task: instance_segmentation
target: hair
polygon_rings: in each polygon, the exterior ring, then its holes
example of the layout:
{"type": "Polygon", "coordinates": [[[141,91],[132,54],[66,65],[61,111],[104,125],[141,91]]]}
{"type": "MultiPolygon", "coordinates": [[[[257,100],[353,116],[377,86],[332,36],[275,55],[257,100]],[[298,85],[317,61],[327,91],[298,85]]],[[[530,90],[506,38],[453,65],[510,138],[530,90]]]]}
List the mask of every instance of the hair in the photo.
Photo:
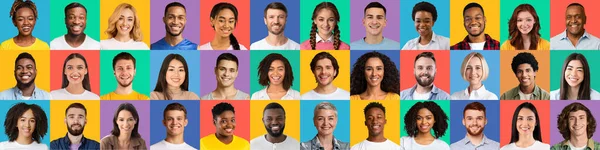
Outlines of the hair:
{"type": "Polygon", "coordinates": [[[399,94],[400,90],[398,84],[400,81],[399,76],[399,72],[395,64],[389,57],[384,54],[374,51],[363,54],[363,55],[358,58],[356,62],[354,63],[353,68],[351,72],[351,81],[350,85],[351,89],[350,91],[351,95],[360,94],[367,90],[367,82],[365,78],[365,67],[366,63],[369,58],[379,58],[383,62],[384,68],[384,76],[382,81],[380,87],[383,91],[388,92],[399,94]]]}
{"type": "Polygon", "coordinates": [[[536,50],[541,38],[539,31],[541,28],[539,20],[539,17],[536,12],[533,6],[529,4],[522,4],[518,6],[517,6],[514,11],[508,23],[509,29],[509,36],[510,44],[516,48],[514,49],[522,50],[526,49],[524,47],[523,39],[522,35],[517,26],[518,14],[525,11],[530,13],[533,17],[535,22],[531,31],[528,33],[530,38],[531,43],[529,47],[527,48],[530,50],[536,50]]]}
{"type": "Polygon", "coordinates": [[[167,15],[167,12],[170,7],[182,7],[184,10],[185,12],[186,8],[185,7],[182,3],[178,2],[172,2],[170,3],[165,6],[164,15],[167,15]]]}
{"type": "Polygon", "coordinates": [[[67,17],[67,14],[70,9],[77,8],[83,8],[87,14],[87,10],[85,6],[77,2],[73,2],[69,4],[64,8],[65,17],[67,17]]]}
{"type": "Polygon", "coordinates": [[[119,19],[121,14],[125,9],[129,9],[133,12],[134,16],[134,23],[133,28],[130,32],[129,35],[134,41],[138,41],[138,42],[143,40],[143,34],[141,30],[141,26],[140,21],[135,8],[130,4],[128,3],[121,3],[121,4],[117,6],[111,16],[109,17],[108,22],[108,27],[105,32],[108,36],[108,38],[112,38],[116,37],[118,31],[117,28],[116,24],[119,19]]]}
{"type": "Polygon", "coordinates": [[[420,58],[423,57],[432,59],[435,63],[436,62],[434,54],[431,52],[423,52],[419,54],[415,57],[414,63],[415,62],[420,58]]]}
{"type": "Polygon", "coordinates": [[[66,67],[66,63],[70,60],[77,58],[81,59],[84,63],[86,69],[88,69],[88,73],[85,74],[82,83],[84,89],[88,91],[92,91],[90,84],[89,71],[87,62],[84,56],[79,53],[72,53],[66,57],[63,65],[62,76],[62,83],[61,88],[66,88],[69,84],[69,82],[67,78],[67,75],[64,74],[66,67]]]}
{"type": "Polygon", "coordinates": [[[217,104],[212,108],[211,112],[212,111],[213,120],[216,120],[217,116],[221,115],[223,112],[228,111],[232,111],[235,115],[235,111],[233,106],[229,103],[225,102],[222,102],[217,104]]]}
{"type": "Polygon", "coordinates": [[[371,2],[364,8],[364,12],[362,13],[366,14],[366,10],[370,8],[379,8],[383,9],[385,15],[387,11],[386,10],[385,5],[384,7],[381,3],[377,2],[371,2]]]}
{"type": "Polygon", "coordinates": [[[512,70],[514,74],[516,74],[518,69],[518,66],[522,64],[528,64],[532,67],[534,72],[537,72],[539,68],[538,65],[538,63],[535,57],[535,56],[530,53],[526,52],[522,52],[513,57],[513,59],[511,65],[512,70]]]}
{"type": "Polygon", "coordinates": [[[283,3],[279,2],[273,2],[271,3],[270,3],[265,7],[264,12],[264,16],[266,19],[266,14],[268,9],[274,9],[284,11],[287,16],[288,11],[287,13],[287,9],[286,7],[283,3]]]}
{"type": "Polygon", "coordinates": [[[32,134],[32,138],[35,142],[40,143],[42,138],[44,137],[48,130],[48,122],[47,117],[43,109],[39,106],[35,104],[28,104],[20,102],[11,107],[7,112],[5,117],[4,126],[5,132],[11,142],[16,140],[19,136],[19,132],[17,126],[18,121],[25,112],[31,109],[35,119],[35,128],[32,134]]]}
{"type": "Polygon", "coordinates": [[[542,141],[541,130],[540,123],[540,119],[537,111],[535,107],[532,103],[528,102],[525,102],[521,104],[515,109],[512,120],[511,137],[510,143],[513,143],[518,141],[519,139],[519,134],[517,130],[517,126],[516,124],[518,117],[519,112],[520,112],[522,108],[529,109],[535,114],[536,124],[536,125],[534,129],[533,134],[534,139],[538,141],[542,141]]]}
{"type": "Polygon", "coordinates": [[[218,66],[218,65],[221,60],[225,60],[234,61],[236,64],[236,66],[239,66],[238,58],[234,55],[231,53],[223,53],[219,55],[216,60],[216,66],[218,66]]]}
{"type": "Polygon", "coordinates": [[[310,66],[312,72],[314,73],[316,68],[316,65],[317,61],[324,59],[329,59],[331,62],[333,67],[336,72],[333,79],[334,79],[338,76],[339,72],[339,66],[336,58],[328,52],[321,52],[317,54],[316,54],[311,61],[310,66]]]}
{"type": "MultiPolygon", "coordinates": [[[[316,50],[316,42],[317,26],[314,22],[314,21],[317,17],[318,13],[319,12],[323,9],[328,9],[333,12],[336,23],[340,21],[340,16],[338,11],[336,7],[333,3],[329,2],[321,2],[315,7],[311,20],[313,20],[311,28],[310,37],[310,43],[312,50],[316,50]]],[[[341,43],[339,25],[337,24],[336,24],[333,31],[333,41],[334,49],[338,51],[341,43]]]]}
{"type": "Polygon", "coordinates": [[[293,84],[293,80],[294,80],[292,69],[290,63],[287,58],[286,58],[282,55],[278,53],[272,53],[264,57],[263,60],[259,63],[258,70],[259,84],[263,86],[268,86],[270,81],[268,75],[269,69],[271,65],[275,60],[279,60],[283,62],[285,68],[285,72],[283,82],[283,88],[288,91],[293,84]]]}
{"type": "Polygon", "coordinates": [[[477,8],[480,8],[482,12],[482,15],[486,16],[485,15],[484,10],[482,6],[479,4],[475,2],[473,2],[468,4],[464,7],[463,12],[463,17],[465,14],[466,10],[470,9],[471,8],[475,8],[473,7],[477,8]]]}
{"type": "Polygon", "coordinates": [[[571,53],[565,60],[562,69],[561,75],[560,94],[560,100],[564,100],[568,99],[567,94],[568,96],[569,85],[566,81],[565,77],[565,72],[567,68],[569,62],[574,60],[578,60],[581,62],[583,69],[584,74],[584,78],[579,87],[577,100],[589,100],[592,98],[590,97],[591,89],[590,91],[591,85],[591,77],[589,65],[584,55],[580,53],[571,53]]]}
{"type": "Polygon", "coordinates": [[[585,20],[586,16],[585,13],[585,9],[583,5],[579,3],[570,3],[567,7],[567,8],[573,6],[577,6],[581,7],[583,15],[584,21],[583,23],[585,24],[586,18],[585,20]]]}
{"type": "Polygon", "coordinates": [[[418,128],[416,124],[416,120],[418,115],[419,110],[424,108],[430,111],[434,116],[435,123],[432,128],[434,131],[434,136],[436,139],[441,137],[445,135],[445,132],[448,128],[448,122],[447,122],[449,118],[439,105],[434,102],[430,101],[426,101],[424,102],[418,102],[410,108],[404,117],[405,129],[409,136],[416,137],[418,133],[418,128]]]}
{"type": "Polygon", "coordinates": [[[164,59],[159,72],[156,84],[154,91],[161,92],[164,96],[166,100],[170,100],[173,98],[172,97],[168,90],[168,85],[166,77],[167,70],[169,69],[169,65],[172,60],[176,60],[181,62],[183,65],[185,73],[185,78],[184,82],[178,87],[183,91],[188,91],[189,81],[189,72],[187,63],[184,57],[179,54],[168,54],[164,59]]]}
{"type": "Polygon", "coordinates": [[[33,2],[30,0],[14,0],[13,4],[12,5],[10,13],[10,16],[13,22],[14,20],[15,22],[17,11],[22,8],[27,8],[31,9],[33,13],[35,18],[37,19],[38,18],[38,14],[37,7],[34,2],[33,2]]]}
{"type": "Polygon", "coordinates": [[[15,65],[17,64],[19,60],[24,59],[30,59],[34,64],[35,66],[35,63],[36,65],[35,60],[32,55],[26,52],[23,52],[19,54],[15,60],[15,65]]]}
{"type": "Polygon", "coordinates": [[[374,108],[378,108],[382,110],[385,116],[385,108],[381,103],[377,102],[370,102],[364,109],[363,111],[366,118],[367,114],[367,113],[370,109],[374,108]]]}
{"type": "MultiPolygon", "coordinates": [[[[235,19],[235,23],[234,26],[237,26],[238,18],[238,11],[236,7],[233,4],[225,2],[221,2],[217,4],[213,6],[213,7],[210,14],[211,19],[218,19],[216,18],[215,18],[221,10],[227,9],[231,10],[234,14],[235,19]]],[[[236,37],[235,37],[232,32],[229,36],[230,43],[234,50],[240,50],[240,46],[238,41],[236,37]]],[[[214,29],[214,25],[212,25],[213,30],[214,29]]]]}
{"type": "Polygon", "coordinates": [[[337,109],[332,103],[325,101],[323,102],[322,102],[316,105],[313,113],[313,121],[316,118],[317,112],[318,111],[322,109],[327,110],[333,110],[334,112],[335,117],[337,118],[338,114],[337,109]]]}
{"type": "Polygon", "coordinates": [[[136,109],[135,106],[130,103],[123,103],[119,105],[115,113],[114,112],[113,123],[113,129],[111,130],[111,134],[118,137],[120,135],[120,131],[118,126],[116,122],[118,118],[118,114],[122,111],[129,111],[132,115],[136,121],[136,122],[133,129],[131,133],[131,138],[138,138],[142,136],[138,133],[138,128],[140,120],[136,109]]]}
{"type": "Polygon", "coordinates": [[[486,108],[482,103],[478,102],[472,102],[468,104],[467,104],[464,109],[463,112],[463,116],[464,116],[467,110],[473,110],[482,111],[484,114],[485,117],[486,113],[486,108]]]}
{"type": "Polygon", "coordinates": [[[268,104],[267,104],[264,109],[263,111],[263,115],[264,113],[267,109],[280,109],[284,112],[283,113],[285,117],[285,108],[284,110],[283,106],[276,102],[272,102],[268,104]]]}
{"type": "Polygon", "coordinates": [[[436,7],[432,4],[428,2],[423,1],[418,3],[413,7],[412,14],[412,19],[414,22],[415,18],[415,14],[420,11],[423,11],[431,13],[433,21],[434,22],[436,22],[438,15],[437,16],[437,11],[436,7]]]}
{"type": "Polygon", "coordinates": [[[573,112],[581,110],[585,111],[587,118],[586,117],[587,124],[586,129],[587,137],[588,139],[592,138],[593,135],[596,129],[596,121],[591,111],[584,105],[578,102],[575,102],[568,105],[563,108],[561,113],[557,116],[557,127],[562,136],[565,140],[569,140],[570,138],[569,115],[572,111],[573,112]]]}
{"type": "Polygon", "coordinates": [[[133,63],[135,69],[136,67],[136,60],[130,53],[126,52],[122,52],[120,53],[115,56],[114,57],[112,63],[113,71],[115,70],[115,66],[117,62],[117,61],[122,60],[131,60],[133,63]]]}
{"type": "Polygon", "coordinates": [[[183,111],[184,113],[184,117],[187,118],[187,111],[184,105],[181,104],[177,102],[173,103],[171,103],[166,106],[163,112],[163,120],[166,116],[166,114],[167,112],[172,110],[177,111],[183,111]]]}
{"type": "Polygon", "coordinates": [[[477,52],[472,52],[468,54],[464,59],[461,66],[461,75],[463,79],[468,81],[466,72],[467,66],[472,58],[479,58],[482,64],[482,69],[483,73],[481,77],[481,81],[482,81],[486,80],[489,75],[489,67],[486,60],[481,53],[477,52]]]}
{"type": "Polygon", "coordinates": [[[87,110],[83,104],[79,103],[75,102],[77,103],[73,103],[68,106],[65,110],[65,115],[67,115],[68,110],[72,108],[76,108],[84,110],[84,112],[87,116],[87,110]]]}

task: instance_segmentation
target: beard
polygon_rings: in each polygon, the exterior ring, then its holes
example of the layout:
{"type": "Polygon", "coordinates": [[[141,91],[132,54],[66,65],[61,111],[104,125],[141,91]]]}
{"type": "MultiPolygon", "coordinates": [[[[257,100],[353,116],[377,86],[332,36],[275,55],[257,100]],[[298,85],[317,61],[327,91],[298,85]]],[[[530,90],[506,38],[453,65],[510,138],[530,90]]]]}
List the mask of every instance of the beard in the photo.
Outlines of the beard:
{"type": "Polygon", "coordinates": [[[78,136],[82,134],[84,129],[84,126],[80,124],[74,124],[70,126],[67,127],[69,128],[67,128],[69,133],[74,136],[78,136]],[[75,125],[78,125],[82,128],[78,130],[73,130],[72,127],[73,126],[75,125]]]}
{"type": "Polygon", "coordinates": [[[21,82],[20,80],[16,80],[17,82],[17,87],[21,89],[25,88],[30,87],[35,83],[35,77],[33,77],[30,82],[26,83],[21,82]]]}
{"type": "Polygon", "coordinates": [[[280,127],[280,129],[281,127],[280,132],[276,133],[273,132],[270,127],[265,126],[266,129],[268,134],[274,137],[279,137],[283,135],[283,130],[284,132],[285,125],[281,125],[280,127]]]}
{"type": "Polygon", "coordinates": [[[179,33],[174,33],[170,31],[169,26],[165,24],[165,30],[169,35],[173,36],[177,36],[182,35],[180,34],[184,31],[185,27],[185,26],[182,27],[179,33]]]}
{"type": "Polygon", "coordinates": [[[279,23],[277,24],[273,24],[276,25],[280,25],[282,26],[279,28],[281,28],[278,32],[272,31],[270,27],[268,27],[269,32],[275,35],[280,35],[285,29],[285,25],[282,25],[279,23]]]}
{"type": "Polygon", "coordinates": [[[424,75],[416,76],[415,77],[417,81],[420,86],[426,87],[432,84],[434,80],[435,76],[431,76],[430,74],[422,74],[424,75]],[[427,81],[424,81],[420,79],[422,77],[426,77],[430,80],[427,81]]]}
{"type": "Polygon", "coordinates": [[[478,136],[482,134],[485,127],[483,126],[481,126],[478,132],[474,132],[469,129],[469,127],[466,128],[467,131],[469,135],[476,136],[478,136]]]}
{"type": "Polygon", "coordinates": [[[118,84],[122,87],[127,87],[131,85],[133,81],[131,81],[127,83],[118,82],[118,84]]]}

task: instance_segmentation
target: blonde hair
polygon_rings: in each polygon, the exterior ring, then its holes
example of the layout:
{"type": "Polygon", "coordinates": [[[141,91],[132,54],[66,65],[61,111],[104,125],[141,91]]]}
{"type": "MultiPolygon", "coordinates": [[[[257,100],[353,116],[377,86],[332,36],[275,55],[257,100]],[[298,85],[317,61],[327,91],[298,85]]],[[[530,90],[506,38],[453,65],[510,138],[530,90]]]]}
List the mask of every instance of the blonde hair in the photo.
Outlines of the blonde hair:
{"type": "Polygon", "coordinates": [[[131,4],[125,3],[121,3],[121,4],[117,6],[112,14],[108,20],[108,27],[105,32],[108,36],[110,38],[112,38],[116,36],[118,31],[117,30],[116,23],[119,19],[121,15],[121,14],[125,9],[129,9],[133,12],[134,16],[134,24],[133,28],[130,33],[130,36],[133,40],[138,42],[143,40],[143,35],[142,35],[140,22],[138,18],[136,10],[131,4]]]}
{"type": "Polygon", "coordinates": [[[481,53],[475,52],[471,52],[473,53],[468,54],[464,59],[461,66],[461,75],[464,80],[468,80],[466,76],[466,72],[467,66],[473,57],[474,58],[479,58],[481,62],[482,66],[483,73],[481,78],[481,82],[482,81],[486,80],[489,75],[489,67],[485,59],[481,53]]]}

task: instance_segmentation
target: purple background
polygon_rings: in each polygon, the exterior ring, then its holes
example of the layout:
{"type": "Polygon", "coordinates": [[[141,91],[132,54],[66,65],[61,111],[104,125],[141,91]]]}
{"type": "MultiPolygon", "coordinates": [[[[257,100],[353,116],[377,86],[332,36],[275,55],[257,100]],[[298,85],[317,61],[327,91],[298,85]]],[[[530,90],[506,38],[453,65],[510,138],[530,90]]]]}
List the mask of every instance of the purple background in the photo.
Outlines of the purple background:
{"type": "Polygon", "coordinates": [[[150,146],[150,128],[149,124],[150,120],[149,118],[150,110],[149,112],[150,105],[150,101],[144,100],[146,101],[106,101],[101,101],[100,106],[101,109],[100,114],[101,123],[100,126],[100,136],[101,138],[109,135],[111,130],[112,130],[113,126],[112,120],[114,116],[113,116],[119,105],[126,102],[130,103],[134,105],[137,111],[139,116],[138,127],[138,132],[145,141],[148,150],[150,146]]]}
{"type": "Polygon", "coordinates": [[[217,84],[216,79],[214,72],[214,68],[216,65],[216,60],[219,55],[223,53],[228,52],[234,54],[238,59],[239,64],[238,69],[238,75],[235,81],[234,86],[238,89],[246,93],[249,93],[250,86],[249,85],[249,77],[250,79],[249,70],[249,51],[200,51],[200,68],[201,72],[200,77],[200,83],[201,83],[199,96],[201,97],[216,89],[217,84]]]}
{"type": "Polygon", "coordinates": [[[167,4],[176,1],[181,3],[185,6],[186,10],[186,14],[187,20],[184,31],[182,33],[183,37],[199,45],[200,39],[200,20],[199,16],[200,0],[151,0],[150,5],[150,19],[151,27],[150,34],[151,32],[150,41],[152,44],[166,36],[166,33],[164,23],[162,19],[164,15],[164,11],[167,4]]]}
{"type": "MultiPolygon", "coordinates": [[[[600,120],[600,116],[597,114],[600,114],[600,110],[594,108],[600,108],[600,101],[588,101],[580,100],[578,101],[551,101],[550,118],[550,131],[551,129],[550,135],[551,133],[550,140],[550,144],[553,145],[563,141],[564,139],[560,133],[557,127],[557,118],[558,116],[561,112],[564,107],[574,102],[579,102],[585,105],[595,116],[594,116],[596,120],[597,124],[600,120]]],[[[598,132],[598,128],[597,127],[595,133],[594,131],[594,136],[591,138],[596,141],[600,141],[600,136],[598,132]]]]}
{"type": "Polygon", "coordinates": [[[395,41],[399,41],[400,37],[400,24],[399,19],[400,11],[399,6],[400,8],[400,1],[398,0],[351,0],[350,9],[351,20],[350,21],[351,33],[350,42],[353,42],[362,38],[366,36],[365,28],[362,24],[362,19],[364,16],[364,9],[369,3],[373,1],[377,1],[382,4],[386,8],[386,12],[387,26],[383,30],[383,36],[387,38],[391,39],[395,41]]]}

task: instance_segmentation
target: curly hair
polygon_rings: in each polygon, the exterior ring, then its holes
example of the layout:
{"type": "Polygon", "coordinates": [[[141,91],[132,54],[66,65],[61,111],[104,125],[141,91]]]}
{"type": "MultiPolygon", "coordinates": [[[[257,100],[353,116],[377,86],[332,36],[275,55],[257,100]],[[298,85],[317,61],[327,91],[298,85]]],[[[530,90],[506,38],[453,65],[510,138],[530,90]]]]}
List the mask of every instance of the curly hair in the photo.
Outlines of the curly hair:
{"type": "Polygon", "coordinates": [[[15,0],[12,5],[10,13],[10,16],[13,22],[16,18],[16,14],[19,9],[23,8],[27,8],[31,9],[34,15],[35,20],[36,19],[38,18],[38,14],[37,7],[34,2],[33,2],[30,0],[15,0]]]}
{"type": "Polygon", "coordinates": [[[365,116],[366,117],[367,117],[367,113],[370,109],[374,108],[378,108],[381,109],[385,116],[386,110],[385,108],[381,103],[377,102],[370,102],[364,109],[363,111],[365,116]]]}
{"type": "Polygon", "coordinates": [[[522,64],[528,64],[532,67],[534,72],[537,72],[539,68],[538,63],[535,57],[530,53],[526,52],[522,52],[513,57],[513,59],[511,65],[512,70],[514,74],[516,74],[518,69],[518,66],[522,64]]]}
{"type": "Polygon", "coordinates": [[[424,102],[418,102],[411,107],[405,115],[404,118],[405,127],[404,128],[410,137],[416,137],[418,133],[417,120],[419,110],[426,109],[430,111],[434,116],[435,123],[432,128],[434,131],[434,136],[436,139],[441,137],[445,135],[445,132],[448,128],[448,122],[449,118],[443,110],[437,103],[430,101],[426,101],[424,102]]]}
{"type": "Polygon", "coordinates": [[[511,138],[510,143],[514,143],[518,141],[519,139],[519,134],[517,130],[517,121],[519,112],[523,109],[528,109],[532,111],[535,114],[536,126],[534,127],[533,134],[534,139],[538,141],[542,141],[541,130],[540,123],[540,119],[537,111],[535,106],[531,103],[529,102],[525,102],[521,104],[515,109],[514,115],[513,113],[511,132],[511,138]]]}
{"type": "Polygon", "coordinates": [[[590,95],[591,91],[590,89],[591,85],[591,75],[589,65],[587,60],[583,54],[579,53],[571,53],[565,60],[563,64],[561,75],[560,91],[560,95],[559,99],[564,100],[568,99],[568,94],[570,87],[570,86],[566,81],[565,76],[565,72],[568,66],[568,63],[575,60],[579,60],[581,62],[584,74],[583,76],[584,78],[579,87],[577,99],[580,100],[589,100],[591,99],[590,95]]]}
{"type": "MultiPolygon", "coordinates": [[[[335,20],[335,21],[339,23],[340,19],[340,16],[338,11],[336,7],[333,3],[329,2],[322,2],[315,7],[311,20],[313,20],[311,28],[310,37],[310,43],[312,50],[316,50],[316,42],[317,26],[314,22],[314,21],[317,17],[318,13],[319,12],[323,9],[328,9],[333,12],[335,20]]],[[[333,31],[333,41],[334,49],[339,51],[339,47],[341,43],[340,36],[340,32],[338,24],[336,23],[336,24],[333,31]]]]}
{"type": "Polygon", "coordinates": [[[596,121],[590,110],[584,105],[578,102],[574,102],[564,107],[562,111],[557,117],[557,127],[562,136],[565,140],[569,140],[570,139],[569,120],[569,114],[576,111],[581,110],[585,111],[586,113],[587,119],[586,117],[587,123],[586,129],[587,137],[588,139],[592,138],[594,131],[595,133],[596,127],[596,121]]]}
{"type": "Polygon", "coordinates": [[[400,81],[399,76],[399,72],[395,64],[389,57],[384,54],[374,51],[363,54],[363,55],[358,58],[356,62],[354,63],[353,68],[351,72],[351,84],[350,82],[351,89],[350,91],[351,95],[361,94],[366,91],[367,87],[367,82],[365,78],[365,64],[369,58],[379,58],[383,62],[384,68],[384,76],[380,86],[381,89],[386,92],[390,92],[398,94],[401,92],[398,85],[400,81]]]}
{"type": "Polygon", "coordinates": [[[235,115],[235,110],[233,106],[229,103],[225,102],[220,102],[222,103],[219,103],[214,106],[213,107],[211,111],[212,112],[213,120],[216,120],[217,116],[221,115],[223,112],[228,111],[232,111],[235,115]]]}
{"type": "Polygon", "coordinates": [[[45,113],[41,107],[35,104],[28,104],[21,102],[14,105],[7,111],[4,123],[5,134],[6,134],[11,142],[16,140],[19,136],[19,132],[17,126],[19,119],[26,111],[31,110],[33,114],[35,121],[35,129],[33,129],[32,138],[34,142],[40,143],[42,138],[45,136],[48,130],[48,121],[47,117],[45,113]]]}
{"type": "Polygon", "coordinates": [[[105,32],[108,36],[108,38],[115,38],[118,32],[116,24],[120,17],[122,12],[126,9],[130,9],[133,13],[134,19],[134,23],[133,28],[130,32],[129,35],[133,40],[138,42],[143,40],[143,37],[141,29],[141,25],[136,10],[131,4],[125,3],[121,3],[121,4],[117,6],[111,16],[109,17],[108,22],[108,27],[105,32]]]}
{"type": "Polygon", "coordinates": [[[529,47],[527,48],[530,50],[536,50],[541,38],[539,31],[541,28],[539,21],[539,17],[536,12],[533,6],[529,4],[522,4],[518,6],[517,6],[514,11],[508,23],[509,29],[509,36],[510,44],[516,48],[514,49],[521,50],[525,50],[524,47],[523,39],[522,34],[517,27],[518,15],[521,12],[529,12],[533,17],[535,22],[532,29],[528,34],[530,38],[531,43],[529,47]]]}
{"type": "Polygon", "coordinates": [[[263,86],[268,86],[270,81],[269,80],[268,73],[272,63],[276,60],[280,60],[284,64],[285,72],[283,82],[283,88],[288,91],[293,84],[294,77],[293,76],[293,72],[290,63],[287,58],[286,58],[282,55],[278,53],[272,53],[264,57],[263,60],[259,63],[258,70],[259,84],[263,86]]]}
{"type": "MultiPolygon", "coordinates": [[[[211,20],[213,19],[217,19],[217,16],[222,10],[227,9],[231,10],[233,12],[235,21],[234,26],[234,27],[237,26],[238,20],[238,11],[236,7],[233,4],[225,2],[220,2],[222,3],[215,4],[212,9],[210,14],[211,20]]],[[[232,46],[233,50],[240,50],[240,45],[236,37],[235,37],[232,32],[229,36],[230,44],[232,46]]],[[[214,25],[212,25],[213,30],[214,29],[214,25]]]]}
{"type": "Polygon", "coordinates": [[[413,7],[412,14],[412,20],[415,21],[415,14],[420,11],[423,11],[431,13],[433,21],[434,22],[436,21],[438,16],[436,7],[432,4],[428,2],[423,1],[418,3],[413,7]]]}

